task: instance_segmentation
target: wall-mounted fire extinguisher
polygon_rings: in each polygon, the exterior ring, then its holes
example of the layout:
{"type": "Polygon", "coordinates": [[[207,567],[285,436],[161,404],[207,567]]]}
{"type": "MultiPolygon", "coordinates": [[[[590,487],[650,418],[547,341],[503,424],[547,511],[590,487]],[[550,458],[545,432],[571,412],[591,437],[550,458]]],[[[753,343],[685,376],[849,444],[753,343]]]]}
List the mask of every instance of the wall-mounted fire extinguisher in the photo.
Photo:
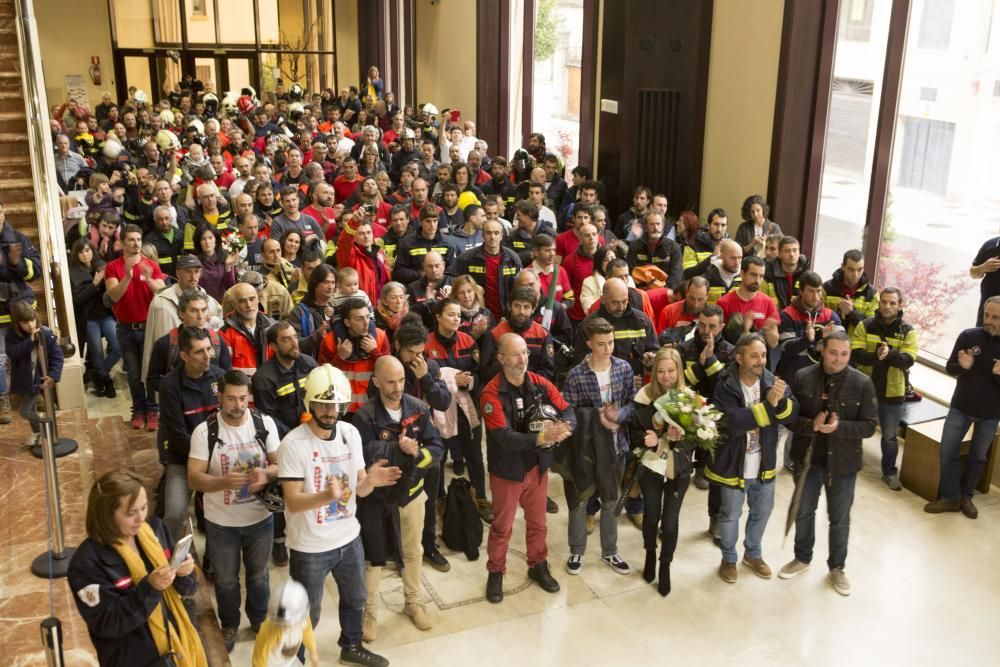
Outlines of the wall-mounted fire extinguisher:
{"type": "Polygon", "coordinates": [[[101,85],[101,77],[100,60],[99,56],[91,56],[91,65],[88,71],[93,85],[101,85]]]}

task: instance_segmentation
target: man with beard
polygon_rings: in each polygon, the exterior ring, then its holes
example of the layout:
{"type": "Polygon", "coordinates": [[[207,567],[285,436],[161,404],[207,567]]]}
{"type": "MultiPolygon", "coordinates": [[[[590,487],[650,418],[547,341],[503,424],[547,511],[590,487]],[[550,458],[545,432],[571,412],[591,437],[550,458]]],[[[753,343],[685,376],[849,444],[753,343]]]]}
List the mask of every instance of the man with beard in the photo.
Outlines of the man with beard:
{"type": "Polygon", "coordinates": [[[513,208],[516,197],[516,188],[510,181],[508,175],[508,162],[503,156],[495,156],[491,162],[490,171],[492,178],[480,187],[485,195],[494,195],[500,198],[504,207],[503,216],[509,219],[513,214],[513,208]]]}
{"type": "Polygon", "coordinates": [[[318,361],[322,364],[329,362],[342,371],[351,383],[351,402],[345,413],[349,417],[368,400],[368,387],[376,361],[379,357],[391,354],[389,340],[385,332],[372,325],[372,315],[366,302],[359,298],[349,298],[340,307],[342,318],[324,337],[318,355],[318,361]]]}
{"type": "Polygon", "coordinates": [[[728,218],[724,209],[718,208],[712,210],[707,217],[707,227],[698,231],[693,239],[685,242],[682,265],[685,279],[698,275],[702,275],[707,271],[711,257],[717,253],[719,244],[728,237],[728,218]]]}
{"type": "Polygon", "coordinates": [[[143,239],[143,243],[153,245],[157,251],[159,266],[162,272],[176,279],[176,270],[175,266],[177,258],[183,251],[183,239],[180,232],[173,225],[173,216],[170,208],[158,204],[153,211],[154,229],[146,233],[143,239]]]}
{"type": "Polygon", "coordinates": [[[879,296],[879,306],[875,315],[857,324],[852,333],[852,360],[859,370],[870,376],[875,386],[881,435],[882,468],[882,479],[890,489],[897,491],[901,490],[896,463],[898,452],[897,433],[903,414],[906,386],[906,373],[916,360],[919,342],[918,332],[911,324],[903,321],[901,290],[886,286],[879,296]]]}
{"type": "Polygon", "coordinates": [[[555,229],[550,223],[543,221],[539,218],[539,209],[535,204],[529,201],[519,201],[515,206],[515,227],[505,241],[505,245],[517,253],[523,265],[530,263],[531,259],[530,247],[532,239],[537,235],[542,234],[555,238],[555,229]]]}
{"type": "Polygon", "coordinates": [[[787,307],[798,293],[800,288],[800,278],[804,272],[808,270],[809,264],[808,260],[805,256],[800,254],[800,248],[798,240],[790,236],[785,236],[778,243],[779,253],[777,258],[768,262],[761,287],[762,292],[773,299],[779,310],[787,307]]]}
{"type": "Polygon", "coordinates": [[[708,284],[704,277],[698,276],[691,279],[683,281],[680,289],[681,299],[665,307],[657,317],[656,328],[661,344],[666,345],[674,345],[683,339],[707,303],[708,284]]]}
{"type": "Polygon", "coordinates": [[[480,358],[482,365],[479,377],[485,382],[494,377],[501,369],[496,357],[498,343],[502,336],[508,333],[515,333],[524,339],[529,351],[529,370],[550,380],[554,378],[554,346],[550,334],[543,326],[532,319],[536,305],[535,294],[531,289],[523,288],[516,288],[511,292],[508,302],[508,316],[482,337],[480,342],[481,350],[480,358]]]}
{"type": "Polygon", "coordinates": [[[775,476],[777,455],[778,425],[793,423],[799,407],[784,381],[767,371],[767,346],[762,336],[752,333],[742,335],[735,348],[736,365],[731,367],[717,385],[712,402],[723,414],[728,426],[726,434],[718,444],[713,457],[707,464],[706,477],[712,482],[721,485],[721,508],[719,523],[722,557],[718,575],[727,583],[735,584],[738,577],[736,544],[739,532],[739,520],[744,504],[749,504],[749,518],[746,526],[744,562],[759,577],[769,579],[773,573],[761,555],[763,534],[774,504],[775,476]]]}
{"type": "Polygon", "coordinates": [[[248,157],[240,155],[232,160],[233,167],[236,172],[236,177],[229,187],[228,192],[231,201],[235,202],[235,198],[242,193],[245,186],[252,178],[252,166],[248,157]]]}
{"type": "Polygon", "coordinates": [[[717,258],[713,258],[704,275],[709,284],[708,303],[715,304],[723,296],[735,287],[739,285],[740,269],[743,256],[743,251],[739,244],[727,238],[720,243],[717,258]]]}
{"type": "Polygon", "coordinates": [[[481,206],[473,203],[466,206],[462,211],[464,222],[460,227],[453,228],[449,236],[457,256],[482,244],[483,240],[482,231],[486,218],[481,206]]]}
{"type": "Polygon", "coordinates": [[[776,373],[790,383],[799,370],[815,363],[819,360],[819,345],[823,338],[837,328],[842,329],[839,315],[822,305],[822,278],[814,272],[808,271],[800,276],[800,294],[780,313],[779,338],[781,353],[776,373]]]}
{"type": "Polygon", "coordinates": [[[488,552],[486,598],[492,603],[503,602],[503,578],[506,571],[507,551],[518,504],[523,508],[526,526],[528,577],[549,593],[559,592],[559,583],[552,577],[547,561],[546,495],[549,469],[553,459],[553,446],[571,436],[576,421],[573,409],[547,379],[528,371],[528,347],[520,336],[509,332],[499,340],[498,355],[502,371],[486,384],[481,393],[480,403],[487,431],[487,453],[494,512],[487,545],[488,552]]]}
{"type": "Polygon", "coordinates": [[[440,211],[440,207],[429,200],[429,189],[428,182],[421,178],[413,180],[412,189],[412,197],[409,206],[409,218],[414,225],[419,221],[423,208],[429,203],[440,211]]]}
{"type": "Polygon", "coordinates": [[[328,183],[321,181],[310,185],[307,196],[311,204],[302,210],[302,215],[310,217],[317,221],[323,233],[321,238],[326,239],[337,237],[337,227],[336,212],[334,207],[335,199],[334,190],[328,183]]]}
{"type": "Polygon", "coordinates": [[[652,195],[651,188],[640,184],[634,189],[632,199],[632,207],[620,214],[616,221],[612,230],[618,238],[622,239],[630,244],[638,240],[642,239],[645,225],[644,220],[646,215],[649,211],[649,206],[652,195]]]}
{"type": "Polygon", "coordinates": [[[824,336],[821,346],[822,358],[818,364],[799,370],[792,381],[791,390],[800,402],[799,411],[791,426],[796,436],[792,456],[798,467],[808,455],[811,464],[796,483],[804,486],[795,521],[795,558],[779,570],[779,578],[788,579],[807,571],[812,559],[815,540],[815,516],[821,489],[825,489],[829,528],[829,577],[834,590],[845,597],[851,594],[851,587],[844,570],[847,556],[851,508],[853,504],[857,475],[863,464],[862,445],[864,439],[874,434],[877,421],[876,391],[872,381],[862,372],[849,366],[851,358],[851,339],[842,329],[824,336]]]}
{"type": "Polygon", "coordinates": [[[753,256],[742,259],[739,286],[719,299],[718,304],[725,314],[726,321],[738,314],[743,318],[743,328],[747,333],[752,329],[760,331],[770,323],[777,324],[781,319],[774,301],[760,291],[765,271],[765,263],[763,259],[753,256]]]}
{"type": "Polygon", "coordinates": [[[399,242],[404,236],[410,232],[410,219],[408,207],[402,204],[396,204],[391,210],[389,219],[390,223],[389,228],[386,233],[379,241],[386,255],[386,260],[390,267],[394,264],[399,242]]]}
{"type": "Polygon", "coordinates": [[[325,232],[320,226],[316,219],[300,210],[300,206],[302,194],[295,185],[287,185],[281,189],[282,214],[272,220],[270,231],[270,237],[281,241],[288,232],[294,230],[299,232],[303,243],[312,238],[316,238],[322,241],[325,237],[325,232]]]}
{"type": "Polygon", "coordinates": [[[307,283],[306,293],[302,300],[293,308],[288,320],[295,330],[299,338],[299,347],[304,353],[315,356],[318,352],[333,316],[333,299],[336,286],[336,274],[332,266],[321,264],[312,270],[307,283]]]}
{"type": "Polygon", "coordinates": [[[680,285],[683,276],[682,263],[682,251],[679,245],[664,235],[664,218],[659,212],[649,211],[643,217],[645,237],[631,241],[629,245],[628,261],[631,268],[647,265],[652,265],[662,270],[667,276],[667,286],[672,290],[676,290],[680,285]]]}
{"type": "Polygon", "coordinates": [[[351,401],[351,385],[343,373],[327,364],[312,370],[306,379],[304,405],[312,418],[288,433],[282,441],[279,456],[279,475],[286,503],[287,539],[291,551],[290,576],[304,586],[308,594],[310,619],[314,628],[319,623],[326,578],[332,574],[339,592],[340,663],[387,667],[388,661],[365,648],[362,643],[362,617],[367,595],[364,583],[364,555],[357,516],[357,499],[371,494],[376,488],[396,485],[403,472],[383,458],[366,467],[361,438],[356,428],[341,419],[351,401]]]}

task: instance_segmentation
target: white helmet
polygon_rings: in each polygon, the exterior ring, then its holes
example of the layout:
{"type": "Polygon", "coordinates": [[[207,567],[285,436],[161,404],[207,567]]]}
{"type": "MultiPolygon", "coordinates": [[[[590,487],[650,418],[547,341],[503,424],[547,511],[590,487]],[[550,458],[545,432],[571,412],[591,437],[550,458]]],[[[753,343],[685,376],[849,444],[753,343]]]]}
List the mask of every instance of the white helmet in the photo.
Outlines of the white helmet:
{"type": "Polygon", "coordinates": [[[329,364],[324,364],[313,369],[307,377],[305,385],[304,407],[308,411],[312,402],[335,404],[341,407],[341,412],[345,412],[351,402],[352,391],[350,382],[345,374],[339,369],[329,364]]]}
{"type": "Polygon", "coordinates": [[[293,579],[289,579],[284,583],[276,596],[272,595],[270,601],[268,613],[270,620],[278,625],[287,626],[294,626],[302,623],[308,619],[309,605],[306,589],[299,583],[293,579]]]}
{"type": "Polygon", "coordinates": [[[167,109],[160,112],[159,116],[161,121],[161,126],[165,128],[173,126],[175,118],[174,119],[174,114],[171,110],[167,109]]]}
{"type": "Polygon", "coordinates": [[[400,136],[400,139],[415,139],[416,137],[415,132],[411,129],[407,127],[403,129],[399,136],[400,136]]]}
{"type": "Polygon", "coordinates": [[[136,104],[146,104],[148,101],[148,95],[144,90],[138,89],[134,94],[133,98],[136,104]]]}
{"type": "Polygon", "coordinates": [[[180,149],[181,145],[179,140],[175,133],[170,130],[164,129],[160,129],[155,136],[155,141],[160,150],[164,151],[180,149]]]}
{"type": "Polygon", "coordinates": [[[435,105],[431,103],[425,103],[422,107],[422,111],[432,116],[438,115],[439,111],[435,105]]]}
{"type": "Polygon", "coordinates": [[[197,130],[198,135],[204,135],[204,123],[200,119],[196,118],[192,118],[188,123],[187,128],[189,129],[193,127],[197,130]]]}
{"type": "Polygon", "coordinates": [[[114,135],[110,135],[105,138],[102,150],[104,157],[112,161],[117,159],[124,149],[122,144],[114,135]]]}

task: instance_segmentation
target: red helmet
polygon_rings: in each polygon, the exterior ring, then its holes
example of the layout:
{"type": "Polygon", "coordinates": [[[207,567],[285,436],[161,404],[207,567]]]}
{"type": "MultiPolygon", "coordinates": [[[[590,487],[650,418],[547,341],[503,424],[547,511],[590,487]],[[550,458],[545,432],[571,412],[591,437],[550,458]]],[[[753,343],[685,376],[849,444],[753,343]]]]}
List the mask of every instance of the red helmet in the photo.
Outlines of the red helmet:
{"type": "Polygon", "coordinates": [[[256,107],[256,106],[251,96],[247,95],[242,95],[237,102],[237,107],[242,114],[247,115],[252,113],[256,107]]]}

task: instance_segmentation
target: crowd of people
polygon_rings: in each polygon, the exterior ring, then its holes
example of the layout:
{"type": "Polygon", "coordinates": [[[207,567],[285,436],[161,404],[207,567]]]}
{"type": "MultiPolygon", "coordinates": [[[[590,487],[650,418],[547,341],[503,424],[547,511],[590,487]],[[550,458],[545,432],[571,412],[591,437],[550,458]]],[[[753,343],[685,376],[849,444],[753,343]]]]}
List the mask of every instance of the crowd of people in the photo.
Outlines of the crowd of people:
{"type": "MultiPolygon", "coordinates": [[[[332,574],[339,590],[340,660],[349,664],[388,665],[364,645],[378,638],[378,585],[383,567],[392,562],[402,571],[406,615],[423,631],[435,624],[420,591],[422,566],[450,570],[439,543],[448,456],[454,476],[468,476],[474,517],[488,525],[485,593],[491,603],[501,603],[517,506],[525,513],[528,577],[549,593],[561,588],[548,563],[546,515],[562,509],[548,494],[548,470],[559,471],[566,488],[568,576],[582,572],[589,533],[599,529],[601,561],[620,575],[633,571],[617,542],[620,508],[643,534],[642,577],[668,596],[681,507],[691,486],[706,493],[707,530],[720,551],[719,577],[737,583],[739,518],[748,505],[742,564],[757,577],[772,577],[762,543],[782,462],[804,487],[795,519],[794,557],[777,574],[790,579],[811,566],[819,490],[828,494],[830,583],[843,596],[852,590],[845,571],[851,510],[864,439],[881,429],[881,476],[889,490],[900,491],[897,437],[920,333],[904,316],[906,293],[868,280],[861,251],[848,248],[832,277],[816,274],[794,238],[772,221],[763,196],[749,196],[733,222],[725,210],[670,212],[667,196],[638,185],[626,211],[608,211],[603,185],[581,164],[569,173],[537,132],[507,160],[476,137],[476,123],[430,105],[398,107],[373,67],[363,86],[309,94],[296,84],[258,100],[252,88],[220,99],[208,86],[188,79],[154,105],[139,90],[120,106],[108,96],[92,111],[72,101],[53,110],[52,137],[64,205],[70,279],[89,386],[96,396],[115,397],[112,369],[122,360],[131,401],[130,427],[155,432],[164,472],[151,516],[141,481],[123,470],[106,474],[90,490],[86,540],[72,560],[70,583],[103,665],[146,664],[169,652],[206,664],[185,600],[195,586],[193,558],[170,562],[176,542],[188,529],[192,493],[206,545],[197,562],[212,583],[226,649],[238,640],[243,565],[246,615],[256,636],[255,664],[319,663],[312,628],[320,619],[325,579],[332,574]],[[721,433],[712,454],[661,407],[685,387],[722,412],[721,433]],[[290,582],[271,595],[269,568],[288,566],[290,582]]],[[[972,275],[984,279],[978,323],[959,336],[947,369],[959,379],[942,438],[941,494],[925,511],[978,515],[971,496],[1000,419],[1000,239],[992,239],[973,262],[972,275]],[[976,430],[963,468],[958,449],[969,424],[976,430]]],[[[32,314],[30,284],[41,272],[38,251],[4,221],[0,210],[0,318],[13,391],[25,402],[58,379],[60,363],[39,374],[30,343],[47,331],[32,314]]],[[[0,423],[11,418],[6,383],[0,387],[0,423]]]]}

